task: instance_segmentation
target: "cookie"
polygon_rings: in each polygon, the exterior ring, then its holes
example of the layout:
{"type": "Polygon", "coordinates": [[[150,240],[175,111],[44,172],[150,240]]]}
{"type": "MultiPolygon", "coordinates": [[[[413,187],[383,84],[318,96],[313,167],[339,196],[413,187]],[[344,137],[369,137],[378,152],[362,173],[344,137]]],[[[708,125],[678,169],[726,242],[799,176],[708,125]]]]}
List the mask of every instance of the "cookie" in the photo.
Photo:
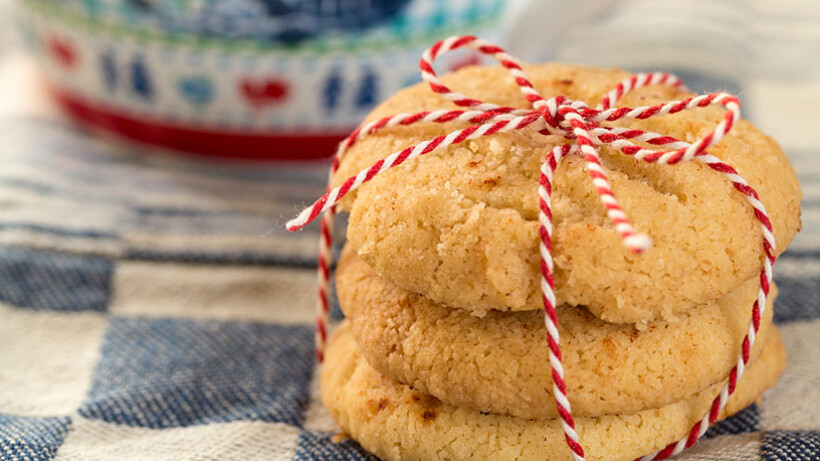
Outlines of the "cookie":
{"type": "MultiPolygon", "coordinates": [[[[492,311],[481,319],[468,312],[439,305],[426,298],[399,288],[376,274],[347,246],[339,263],[336,276],[338,299],[364,355],[373,367],[394,379],[452,405],[525,418],[556,418],[543,311],[511,312],[492,311]]],[[[757,295],[757,279],[751,279],[733,292],[681,315],[676,321],[653,321],[640,330],[633,325],[608,323],[594,317],[585,309],[569,306],[558,307],[559,330],[569,398],[574,412],[580,416],[598,416],[608,414],[632,414],[648,408],[656,408],[689,397],[724,378],[736,362],[749,321],[751,306],[757,295]]],[[[770,297],[752,355],[758,355],[770,327],[775,289],[770,297]]]]}
{"type": "MultiPolygon", "coordinates": [[[[481,316],[490,309],[540,310],[537,185],[540,163],[553,146],[567,141],[530,130],[500,133],[450,146],[381,173],[345,199],[341,206],[350,212],[348,238],[363,258],[380,274],[402,288],[422,294],[439,303],[470,310],[481,316]]],[[[630,323],[670,317],[729,293],[759,272],[762,263],[761,230],[746,199],[723,176],[697,161],[670,166],[643,163],[605,146],[600,153],[617,198],[637,229],[653,238],[653,248],[641,255],[630,254],[609,222],[581,157],[568,157],[557,169],[553,196],[555,280],[558,303],[586,306],[595,316],[611,322],[630,323]]],[[[802,196],[793,170],[778,144],[743,119],[709,152],[732,165],[759,192],[772,221],[778,250],[784,250],[800,227],[799,205],[802,196]]],[[[562,94],[595,106],[605,93],[630,74],[620,71],[551,64],[525,66],[525,71],[544,98],[562,94]]],[[[334,179],[335,185],[389,154],[416,143],[467,126],[456,122],[392,127],[356,143],[347,153],[334,179]]],[[[471,67],[442,77],[454,90],[497,104],[529,108],[510,76],[502,68],[471,67]]],[[[692,141],[714,129],[725,111],[718,107],[706,107],[643,120],[614,123],[692,141]]],[[[396,113],[458,108],[419,83],[394,95],[369,115],[368,121],[396,113]]],[[[625,106],[644,106],[689,97],[691,92],[651,85],[628,93],[619,104],[625,106]]]]}
{"type": "MultiPolygon", "coordinates": [[[[530,420],[484,413],[443,403],[380,374],[367,363],[361,354],[346,321],[331,338],[321,378],[322,399],[341,428],[368,450],[387,461],[412,460],[570,460],[559,419],[530,420]]],[[[602,460],[614,461],[629,460],[656,450],[686,435],[692,424],[703,416],[720,387],[715,385],[694,397],[656,409],[647,410],[630,416],[613,415],[594,418],[576,417],[576,425],[589,461],[602,460]]],[[[774,385],[785,365],[785,352],[777,329],[772,329],[763,352],[758,360],[750,365],[728,403],[726,414],[732,414],[752,403],[765,389],[774,385]]]]}

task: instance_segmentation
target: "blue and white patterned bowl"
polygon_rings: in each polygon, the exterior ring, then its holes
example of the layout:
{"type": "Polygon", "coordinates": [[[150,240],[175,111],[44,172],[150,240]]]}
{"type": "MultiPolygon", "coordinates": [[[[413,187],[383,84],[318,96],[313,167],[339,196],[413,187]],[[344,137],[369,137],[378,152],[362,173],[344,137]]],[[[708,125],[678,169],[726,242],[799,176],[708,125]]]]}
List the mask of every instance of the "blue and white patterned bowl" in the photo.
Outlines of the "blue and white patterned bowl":
{"type": "MultiPolygon", "coordinates": [[[[117,126],[129,125],[128,136],[171,147],[234,156],[302,158],[331,155],[333,143],[359,123],[375,104],[407,84],[418,81],[417,63],[422,50],[443,36],[466,32],[497,37],[506,3],[501,0],[462,0],[450,3],[431,0],[389,0],[378,2],[357,0],[23,0],[19,1],[30,44],[59,100],[83,120],[123,133],[117,126]],[[228,142],[202,141],[201,137],[216,133],[230,137],[228,142]],[[244,137],[256,140],[245,148],[236,143],[244,137]],[[181,138],[198,138],[200,142],[178,142],[181,138]],[[322,139],[317,148],[311,148],[311,142],[322,139]]],[[[466,63],[464,54],[445,55],[439,68],[446,71],[466,63]]]]}

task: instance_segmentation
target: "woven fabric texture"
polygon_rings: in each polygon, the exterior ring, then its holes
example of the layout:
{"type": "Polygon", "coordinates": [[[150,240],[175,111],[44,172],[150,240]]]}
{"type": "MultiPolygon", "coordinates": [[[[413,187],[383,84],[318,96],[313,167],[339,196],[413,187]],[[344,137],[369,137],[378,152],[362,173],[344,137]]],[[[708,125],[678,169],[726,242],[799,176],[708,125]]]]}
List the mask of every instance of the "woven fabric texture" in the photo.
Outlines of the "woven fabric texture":
{"type": "MultiPolygon", "coordinates": [[[[353,441],[332,442],[335,425],[319,402],[313,336],[318,225],[291,235],[284,230],[284,223],[323,191],[327,165],[245,165],[140,153],[110,146],[58,119],[36,114],[11,117],[0,111],[0,394],[0,461],[228,460],[374,460],[353,441]]],[[[697,90],[727,89],[741,94],[745,115],[778,138],[795,166],[804,189],[803,231],[774,267],[780,294],[775,305],[775,320],[782,330],[790,361],[778,386],[764,394],[762,401],[712,428],[704,439],[678,460],[820,460],[820,299],[820,144],[816,139],[816,108],[820,106],[820,69],[803,54],[779,53],[777,61],[796,66],[794,73],[754,73],[721,60],[703,60],[694,70],[663,62],[649,67],[643,48],[624,49],[619,65],[636,70],[682,71],[685,82],[697,90]]],[[[635,2],[612,11],[604,26],[616,37],[623,37],[638,23],[662,35],[691,22],[690,12],[716,7],[710,2],[635,2]],[[634,3],[643,4],[643,15],[633,15],[634,3]]],[[[764,31],[770,41],[819,39],[820,7],[806,1],[803,8],[773,16],[764,31]]],[[[709,30],[727,30],[723,19],[698,23],[700,33],[681,40],[661,41],[670,55],[713,55],[709,30]]],[[[568,34],[566,50],[583,49],[589,36],[568,34]]],[[[337,222],[337,237],[343,237],[344,222],[337,222]]]]}

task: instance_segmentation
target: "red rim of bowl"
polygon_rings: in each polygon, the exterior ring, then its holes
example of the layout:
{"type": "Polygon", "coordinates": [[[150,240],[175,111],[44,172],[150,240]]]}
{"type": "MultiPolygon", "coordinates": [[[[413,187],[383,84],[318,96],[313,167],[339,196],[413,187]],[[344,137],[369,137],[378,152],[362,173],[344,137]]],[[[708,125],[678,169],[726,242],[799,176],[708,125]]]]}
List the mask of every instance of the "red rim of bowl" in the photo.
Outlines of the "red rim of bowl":
{"type": "Polygon", "coordinates": [[[63,111],[79,122],[128,139],[187,153],[197,154],[212,157],[249,160],[288,160],[292,161],[325,159],[333,155],[338,144],[350,132],[338,132],[317,134],[293,133],[264,133],[235,130],[204,129],[195,126],[171,123],[124,115],[66,91],[52,84],[47,84],[48,90],[63,111]]]}

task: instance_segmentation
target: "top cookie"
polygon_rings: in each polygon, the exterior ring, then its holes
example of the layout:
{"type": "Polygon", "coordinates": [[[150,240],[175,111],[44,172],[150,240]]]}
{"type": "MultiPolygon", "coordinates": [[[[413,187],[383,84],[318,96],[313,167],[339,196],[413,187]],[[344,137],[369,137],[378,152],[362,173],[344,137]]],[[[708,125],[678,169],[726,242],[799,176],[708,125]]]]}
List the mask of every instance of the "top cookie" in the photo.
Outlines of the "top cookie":
{"type": "MultiPolygon", "coordinates": [[[[423,294],[435,301],[482,315],[489,309],[522,310],[540,309],[537,180],[541,161],[553,146],[566,140],[529,130],[501,133],[451,146],[385,171],[346,198],[341,207],[350,211],[348,238],[362,258],[378,273],[402,288],[423,294]]],[[[597,317],[614,322],[629,323],[669,317],[722,296],[756,274],[762,263],[761,233],[748,202],[723,176],[697,161],[670,166],[645,164],[606,146],[599,150],[615,193],[636,228],[653,238],[653,248],[641,255],[630,254],[609,222],[581,158],[569,157],[557,168],[553,193],[555,281],[558,304],[584,305],[597,317]]],[[[793,169],[777,144],[746,121],[740,121],[710,153],[732,165],[760,194],[772,220],[778,251],[785,248],[799,229],[800,189],[793,169]]],[[[527,65],[524,70],[543,97],[562,95],[596,106],[604,94],[630,74],[616,70],[601,70],[563,65],[527,65]]],[[[358,142],[348,151],[334,180],[336,184],[391,153],[421,141],[467,126],[464,122],[393,127],[358,142]]],[[[528,108],[513,80],[502,68],[470,67],[442,78],[452,89],[491,103],[528,108]]],[[[707,107],[644,120],[614,123],[692,141],[714,129],[725,111],[718,107],[707,107]]],[[[456,108],[422,83],[397,93],[371,113],[367,121],[397,113],[456,108]]],[[[643,106],[689,97],[691,93],[658,85],[632,91],[619,102],[619,106],[643,106]]]]}

